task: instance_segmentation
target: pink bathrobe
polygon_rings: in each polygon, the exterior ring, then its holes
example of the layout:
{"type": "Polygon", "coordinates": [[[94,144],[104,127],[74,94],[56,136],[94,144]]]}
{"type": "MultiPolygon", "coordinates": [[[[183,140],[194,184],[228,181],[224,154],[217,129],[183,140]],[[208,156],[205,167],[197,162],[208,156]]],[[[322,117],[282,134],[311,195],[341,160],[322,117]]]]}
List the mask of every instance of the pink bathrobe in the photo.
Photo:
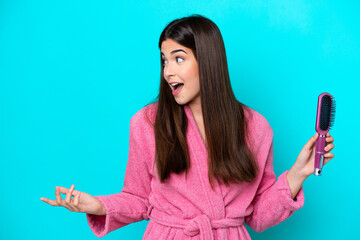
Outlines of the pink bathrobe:
{"type": "Polygon", "coordinates": [[[250,183],[232,184],[226,186],[215,181],[214,191],[211,187],[208,178],[207,155],[206,148],[189,107],[185,105],[185,111],[188,118],[187,138],[189,149],[191,165],[186,180],[185,173],[172,175],[165,184],[160,183],[156,170],[153,166],[155,153],[155,140],[153,128],[150,122],[154,122],[157,102],[142,109],[132,117],[130,124],[129,155],[123,188],[120,193],[106,196],[95,196],[105,205],[107,216],[100,216],[87,214],[88,225],[97,237],[102,237],[110,232],[133,222],[150,219],[143,238],[152,240],[181,239],[205,240],[218,239],[224,240],[251,239],[244,225],[244,222],[254,230],[260,232],[285,220],[296,210],[302,208],[304,201],[304,197],[302,187],[294,201],[291,197],[290,189],[286,177],[287,171],[280,175],[277,181],[273,169],[273,132],[267,120],[257,112],[251,109],[249,113],[245,110],[245,115],[249,120],[249,146],[255,155],[260,171],[254,181],[250,183]]]}

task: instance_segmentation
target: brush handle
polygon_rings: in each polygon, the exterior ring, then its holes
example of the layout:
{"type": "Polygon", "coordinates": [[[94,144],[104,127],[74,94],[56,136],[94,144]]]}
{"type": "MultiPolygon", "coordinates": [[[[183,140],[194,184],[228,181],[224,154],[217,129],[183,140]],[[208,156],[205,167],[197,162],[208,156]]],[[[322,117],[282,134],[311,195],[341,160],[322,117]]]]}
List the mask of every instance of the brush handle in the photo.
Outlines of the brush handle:
{"type": "Polygon", "coordinates": [[[317,140],[316,144],[315,159],[314,166],[315,170],[314,171],[314,175],[320,176],[321,175],[324,159],[324,155],[325,151],[324,150],[326,141],[326,135],[319,135],[319,137],[317,140]]]}

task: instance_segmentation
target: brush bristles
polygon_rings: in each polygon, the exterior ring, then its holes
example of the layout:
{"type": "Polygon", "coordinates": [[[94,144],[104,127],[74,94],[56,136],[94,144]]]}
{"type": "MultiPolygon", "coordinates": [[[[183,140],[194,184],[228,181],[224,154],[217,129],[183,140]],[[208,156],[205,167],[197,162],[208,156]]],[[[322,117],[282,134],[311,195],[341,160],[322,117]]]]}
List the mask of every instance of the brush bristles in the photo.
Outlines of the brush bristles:
{"type": "Polygon", "coordinates": [[[330,128],[328,129],[331,129],[334,125],[335,120],[336,106],[336,100],[335,102],[334,97],[332,97],[331,111],[330,118],[330,128]]]}
{"type": "Polygon", "coordinates": [[[321,102],[320,117],[319,128],[323,131],[328,131],[330,127],[331,112],[332,100],[331,96],[329,95],[325,95],[321,98],[321,102]]]}

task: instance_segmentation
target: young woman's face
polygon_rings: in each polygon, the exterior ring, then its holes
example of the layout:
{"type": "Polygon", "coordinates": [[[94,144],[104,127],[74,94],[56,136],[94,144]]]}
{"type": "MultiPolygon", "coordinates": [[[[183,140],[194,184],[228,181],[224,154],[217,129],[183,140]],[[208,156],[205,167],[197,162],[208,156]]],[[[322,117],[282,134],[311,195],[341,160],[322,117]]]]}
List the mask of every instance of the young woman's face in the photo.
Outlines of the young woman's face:
{"type": "Polygon", "coordinates": [[[183,46],[171,39],[167,39],[161,43],[161,51],[162,61],[164,68],[164,72],[163,70],[164,77],[168,84],[177,103],[181,105],[186,104],[200,104],[200,88],[198,68],[198,64],[193,53],[191,49],[183,46]]]}

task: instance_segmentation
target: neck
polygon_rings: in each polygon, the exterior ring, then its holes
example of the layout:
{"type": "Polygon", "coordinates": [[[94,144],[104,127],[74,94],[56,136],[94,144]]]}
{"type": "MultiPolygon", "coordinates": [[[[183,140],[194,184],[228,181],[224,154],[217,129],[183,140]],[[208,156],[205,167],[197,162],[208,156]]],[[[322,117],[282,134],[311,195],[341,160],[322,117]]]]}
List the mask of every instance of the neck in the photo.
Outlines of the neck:
{"type": "Polygon", "coordinates": [[[199,101],[200,102],[193,103],[189,103],[189,106],[191,110],[194,117],[198,119],[203,117],[202,112],[201,102],[199,101]]]}

